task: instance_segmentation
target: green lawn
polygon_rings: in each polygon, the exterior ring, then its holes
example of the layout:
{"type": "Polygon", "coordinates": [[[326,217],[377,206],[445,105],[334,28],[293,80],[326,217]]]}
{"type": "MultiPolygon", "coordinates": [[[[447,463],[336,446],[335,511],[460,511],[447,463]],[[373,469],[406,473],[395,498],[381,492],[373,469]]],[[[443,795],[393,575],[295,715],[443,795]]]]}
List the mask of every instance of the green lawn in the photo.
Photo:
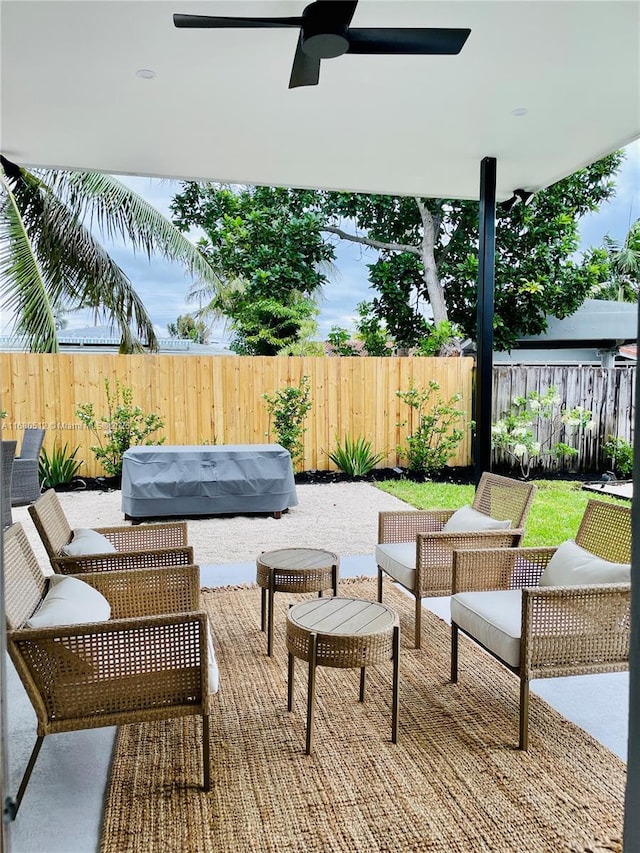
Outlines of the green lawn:
{"type": "MultiPolygon", "coordinates": [[[[580,481],[536,480],[537,491],[526,524],[525,546],[552,546],[575,536],[588,499],[596,497],[593,493],[583,490],[580,481]]],[[[474,487],[431,482],[418,483],[405,480],[377,482],[377,487],[420,509],[450,508],[455,509],[473,501],[474,487]]],[[[628,501],[598,495],[596,499],[630,506],[628,501]]]]}

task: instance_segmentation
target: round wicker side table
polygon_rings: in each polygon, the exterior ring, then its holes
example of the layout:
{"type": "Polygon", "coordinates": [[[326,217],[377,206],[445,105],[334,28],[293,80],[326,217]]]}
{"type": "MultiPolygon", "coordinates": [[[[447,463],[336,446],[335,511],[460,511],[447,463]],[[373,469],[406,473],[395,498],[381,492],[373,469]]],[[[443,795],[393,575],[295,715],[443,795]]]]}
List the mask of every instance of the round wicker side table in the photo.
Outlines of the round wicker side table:
{"type": "Polygon", "coordinates": [[[267,655],[272,656],[273,628],[273,600],[276,592],[304,593],[317,592],[321,598],[324,590],[332,589],[333,596],[337,596],[339,558],[335,553],[320,549],[306,548],[288,548],[264,552],[257,558],[256,582],[262,588],[261,599],[261,631],[267,630],[267,655]]]}
{"type": "Polygon", "coordinates": [[[392,742],[397,744],[400,630],[398,616],[392,609],[382,604],[361,599],[335,598],[303,602],[292,607],[287,616],[288,682],[288,712],[293,706],[294,663],[296,657],[308,662],[306,754],[310,754],[312,749],[315,696],[315,671],[317,666],[344,668],[360,667],[360,703],[365,699],[365,667],[393,660],[392,697],[392,742]]]}

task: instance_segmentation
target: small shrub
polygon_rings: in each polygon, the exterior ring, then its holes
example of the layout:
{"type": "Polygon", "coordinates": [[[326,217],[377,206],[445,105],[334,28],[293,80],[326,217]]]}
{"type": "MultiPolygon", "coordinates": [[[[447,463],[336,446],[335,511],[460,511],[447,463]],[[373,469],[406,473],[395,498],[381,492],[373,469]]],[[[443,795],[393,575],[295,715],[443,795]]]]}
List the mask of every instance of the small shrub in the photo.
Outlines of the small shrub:
{"type": "Polygon", "coordinates": [[[501,450],[515,463],[519,465],[523,478],[530,478],[533,469],[539,466],[544,457],[553,457],[560,460],[564,457],[577,457],[579,452],[575,445],[580,429],[591,430],[596,426],[592,419],[592,413],[580,405],[568,410],[559,396],[555,387],[551,387],[543,394],[533,391],[525,397],[517,397],[502,418],[492,425],[492,446],[501,450]],[[544,423],[546,438],[541,438],[544,423]]]}
{"type": "Polygon", "coordinates": [[[624,439],[611,436],[609,436],[608,440],[603,444],[602,449],[605,457],[611,460],[612,467],[615,472],[623,477],[627,477],[631,475],[633,470],[633,445],[624,439]]]}
{"type": "Polygon", "coordinates": [[[360,436],[353,442],[347,434],[342,445],[336,435],[336,448],[328,455],[330,460],[342,471],[350,476],[363,476],[369,473],[384,457],[384,453],[374,453],[371,448],[371,442],[360,436]]]}
{"type": "Polygon", "coordinates": [[[164,421],[155,413],[144,414],[140,407],[132,405],[132,389],[123,385],[116,379],[114,392],[111,390],[109,379],[104,379],[107,405],[107,415],[97,420],[92,403],[83,404],[76,409],[76,414],[83,424],[92,431],[99,442],[90,448],[109,476],[121,476],[124,452],[132,446],[158,444],[162,444],[165,438],[146,440],[150,434],[164,427],[164,421]]]}
{"type": "Polygon", "coordinates": [[[269,415],[269,436],[272,427],[276,435],[278,443],[289,451],[294,469],[297,469],[303,458],[304,452],[303,436],[306,429],[303,425],[305,417],[312,406],[310,398],[309,376],[302,376],[299,386],[287,386],[278,390],[271,395],[263,394],[263,398],[266,402],[269,415]]]}
{"type": "MultiPolygon", "coordinates": [[[[440,384],[432,379],[425,390],[412,387],[407,391],[396,391],[397,396],[412,409],[411,422],[411,433],[406,437],[406,446],[398,445],[398,453],[407,459],[409,470],[427,475],[436,473],[442,470],[448,461],[456,452],[457,448],[465,433],[462,427],[466,412],[456,406],[463,397],[458,392],[445,402],[439,394],[440,384]]],[[[407,425],[404,421],[400,426],[407,425]]]]}
{"type": "Polygon", "coordinates": [[[76,474],[82,463],[76,456],[80,448],[76,447],[73,451],[69,452],[67,442],[61,448],[55,441],[50,454],[43,446],[39,460],[39,477],[42,488],[46,489],[69,483],[76,474]]]}

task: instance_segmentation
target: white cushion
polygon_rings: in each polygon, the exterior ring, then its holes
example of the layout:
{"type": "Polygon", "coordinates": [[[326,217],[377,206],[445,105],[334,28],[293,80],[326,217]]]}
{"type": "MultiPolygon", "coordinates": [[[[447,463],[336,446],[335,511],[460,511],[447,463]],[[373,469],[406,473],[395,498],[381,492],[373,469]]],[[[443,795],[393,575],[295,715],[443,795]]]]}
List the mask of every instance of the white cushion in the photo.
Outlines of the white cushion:
{"type": "Polygon", "coordinates": [[[116,549],[113,545],[106,537],[92,529],[87,529],[81,528],[73,530],[73,536],[72,541],[63,547],[62,551],[65,555],[72,556],[78,556],[96,554],[115,553],[116,549]]]}
{"type": "Polygon", "coordinates": [[[108,601],[101,593],[86,583],[76,578],[62,575],[51,575],[49,581],[49,589],[39,608],[25,624],[30,628],[38,628],[106,621],[110,618],[111,609],[108,601]]]}
{"type": "Polygon", "coordinates": [[[454,513],[444,525],[443,531],[452,532],[482,531],[492,529],[507,529],[511,527],[511,519],[501,520],[495,519],[476,510],[469,505],[465,505],[454,513]]]}
{"type": "Polygon", "coordinates": [[[377,565],[391,577],[409,590],[414,590],[415,586],[416,552],[416,541],[407,543],[400,543],[378,544],[375,550],[375,557],[377,565]]]}
{"type": "Polygon", "coordinates": [[[564,586],[612,583],[630,583],[630,564],[610,562],[599,557],[577,545],[574,540],[567,540],[559,546],[547,565],[539,581],[539,586],[564,586]]]}
{"type": "Polygon", "coordinates": [[[512,590],[484,591],[458,593],[452,596],[450,604],[451,620],[509,665],[515,667],[519,666],[521,625],[521,610],[522,594],[520,589],[512,590]]]}
{"type": "Polygon", "coordinates": [[[219,686],[219,671],[214,647],[212,634],[209,622],[207,622],[207,640],[208,662],[208,679],[209,693],[214,694],[218,692],[219,686]]]}

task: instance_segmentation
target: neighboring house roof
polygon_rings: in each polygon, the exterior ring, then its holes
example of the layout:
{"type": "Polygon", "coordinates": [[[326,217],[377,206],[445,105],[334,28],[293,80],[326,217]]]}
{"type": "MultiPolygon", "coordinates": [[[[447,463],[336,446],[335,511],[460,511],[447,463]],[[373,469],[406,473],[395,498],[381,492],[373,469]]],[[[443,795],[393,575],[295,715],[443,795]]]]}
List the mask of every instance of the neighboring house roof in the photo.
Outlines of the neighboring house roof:
{"type": "Polygon", "coordinates": [[[518,347],[531,348],[555,346],[555,347],[596,346],[601,348],[618,346],[624,343],[635,342],[637,335],[637,304],[605,300],[588,299],[571,315],[561,319],[551,316],[547,318],[547,331],[541,335],[525,336],[518,340],[518,347]]]}
{"type": "MultiPolygon", "coordinates": [[[[110,352],[117,353],[120,342],[120,336],[114,335],[110,327],[89,327],[63,331],[58,334],[58,340],[60,351],[69,352],[110,352]]],[[[236,355],[217,341],[212,341],[208,344],[198,344],[188,339],[172,338],[158,338],[159,354],[211,355],[236,355]]],[[[0,351],[24,351],[28,349],[21,338],[13,336],[0,336],[0,351]]]]}
{"type": "Polygon", "coordinates": [[[627,359],[637,361],[637,344],[629,344],[620,347],[619,352],[620,356],[627,359]]]}
{"type": "Polygon", "coordinates": [[[622,352],[637,339],[637,305],[633,303],[622,303],[616,301],[587,299],[572,315],[561,319],[551,316],[547,318],[547,331],[543,334],[523,337],[518,339],[511,352],[494,352],[494,363],[599,363],[612,367],[617,357],[635,358],[635,343],[632,355],[630,350],[622,352]]]}

